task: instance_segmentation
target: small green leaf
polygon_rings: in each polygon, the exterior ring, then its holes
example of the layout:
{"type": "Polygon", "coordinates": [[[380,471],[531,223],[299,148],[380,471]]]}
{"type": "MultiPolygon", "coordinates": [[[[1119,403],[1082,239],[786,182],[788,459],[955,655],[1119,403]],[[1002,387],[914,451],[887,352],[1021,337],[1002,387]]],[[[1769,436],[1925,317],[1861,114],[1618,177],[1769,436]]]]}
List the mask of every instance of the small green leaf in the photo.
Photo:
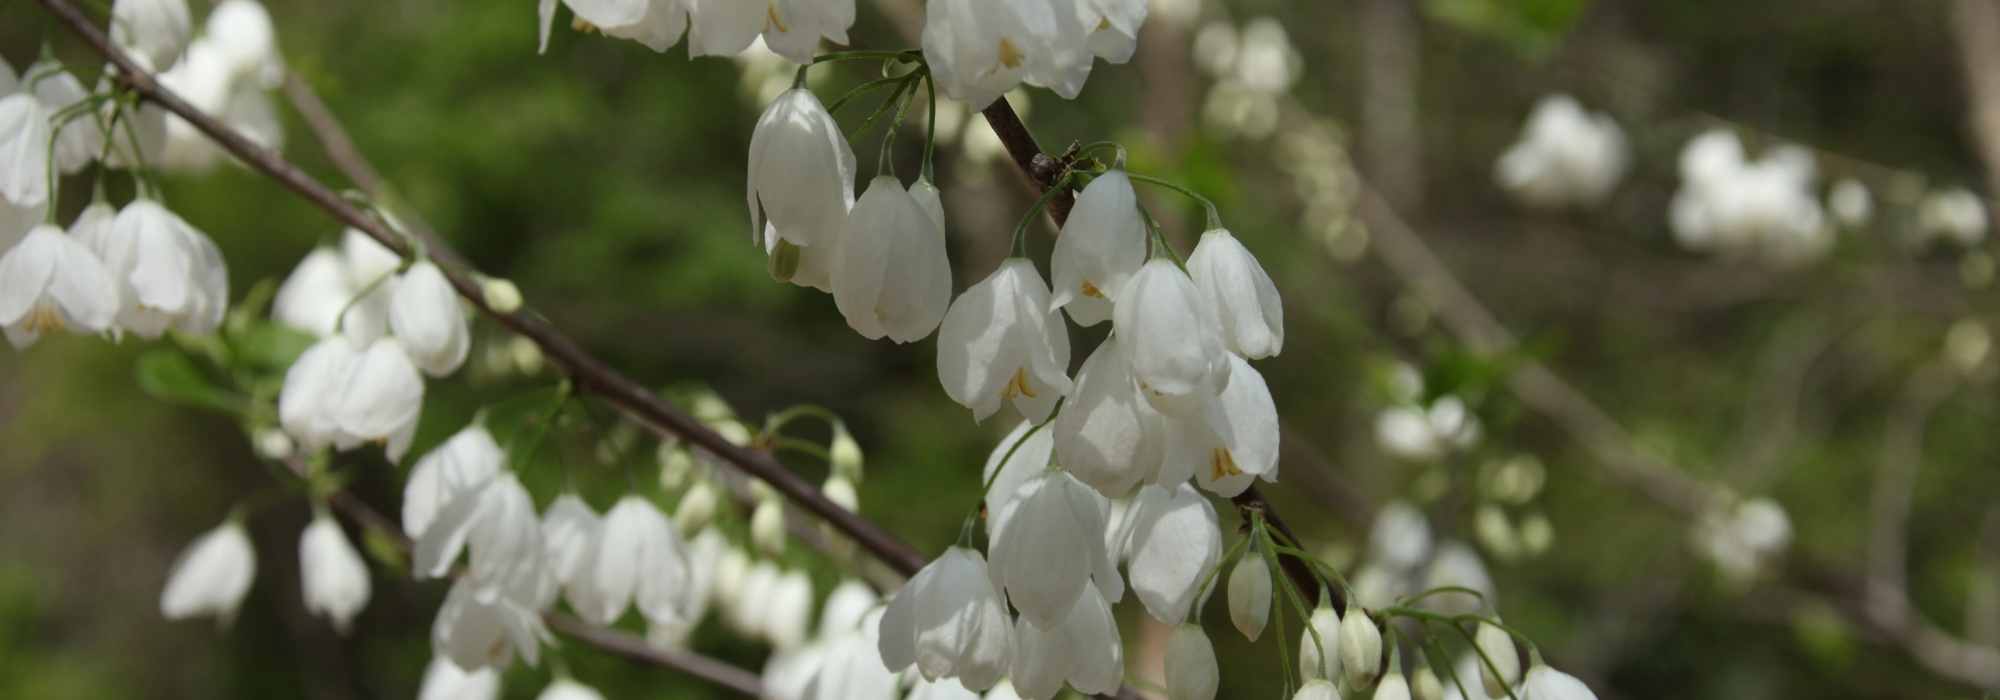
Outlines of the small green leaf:
{"type": "Polygon", "coordinates": [[[216,410],[239,415],[243,412],[243,400],[230,392],[214,385],[185,353],[174,349],[158,348],[142,354],[137,363],[137,380],[143,390],[156,398],[180,404],[216,410]]]}
{"type": "Polygon", "coordinates": [[[259,321],[244,324],[238,331],[229,334],[228,341],[238,361],[250,369],[271,372],[280,372],[290,367],[297,358],[315,342],[313,336],[276,323],[259,321]]]}

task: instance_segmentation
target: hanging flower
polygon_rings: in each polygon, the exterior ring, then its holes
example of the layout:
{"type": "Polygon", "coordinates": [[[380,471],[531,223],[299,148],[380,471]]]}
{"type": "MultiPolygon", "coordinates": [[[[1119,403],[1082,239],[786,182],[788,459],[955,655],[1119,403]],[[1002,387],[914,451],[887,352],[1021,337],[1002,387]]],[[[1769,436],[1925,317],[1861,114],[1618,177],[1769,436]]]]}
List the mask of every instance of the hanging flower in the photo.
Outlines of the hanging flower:
{"type": "MultiPolygon", "coordinates": [[[[500,472],[506,461],[506,454],[483,425],[475,423],[461,430],[418,460],[406,479],[401,518],[405,534],[413,538],[420,537],[443,509],[460,496],[472,493],[500,472]]],[[[564,503],[560,497],[556,504],[564,503]]]]}
{"type": "Polygon", "coordinates": [[[483,668],[469,672],[460,668],[444,657],[434,657],[428,665],[422,680],[418,696],[419,700],[496,700],[500,694],[500,675],[492,668],[483,668]]]}
{"type": "Polygon", "coordinates": [[[838,307],[850,326],[869,340],[885,337],[904,344],[925,338],[937,328],[951,302],[951,264],[946,252],[942,220],[933,217],[913,194],[919,187],[930,188],[924,180],[907,190],[892,176],[874,178],[848,215],[832,270],[832,292],[838,307]]]}
{"type": "MultiPolygon", "coordinates": [[[[795,88],[780,95],[764,112],[753,132],[749,151],[747,196],[753,241],[767,239],[775,257],[786,243],[800,250],[793,252],[819,260],[820,270],[830,273],[854,198],[853,183],[856,159],[840,127],[811,90],[795,88]]],[[[799,276],[796,270],[780,277],[823,290],[829,289],[826,277],[799,276]]]]}
{"type": "Polygon", "coordinates": [[[470,548],[471,569],[459,581],[473,585],[483,602],[512,589],[522,601],[543,598],[542,592],[526,595],[528,589],[553,583],[553,577],[546,574],[540,526],[531,496],[512,473],[503,473],[485,481],[481,486],[448,502],[414,543],[411,570],[420,578],[440,578],[449,574],[460,553],[470,548]]]}
{"type": "Polygon", "coordinates": [[[1066,309],[1071,319],[1082,326],[1091,326],[1111,318],[1113,296],[1146,261],[1147,228],[1139,213],[1136,196],[1129,179],[1122,170],[1113,169],[1093,180],[1081,193],[1055,244],[1051,259],[1053,290],[1052,304],[1066,309]]]}
{"type": "Polygon", "coordinates": [[[1244,492],[1256,478],[1274,482],[1277,477],[1280,431],[1276,409],[1268,388],[1261,375],[1240,356],[1228,355],[1225,361],[1227,383],[1218,397],[1211,400],[1202,414],[1174,421],[1160,478],[1162,485],[1181,483],[1191,476],[1205,489],[1228,498],[1244,492]]]}
{"type": "Polygon", "coordinates": [[[1190,485],[1180,484],[1172,487],[1148,486],[1142,488],[1132,507],[1137,510],[1133,527],[1128,569],[1133,590],[1148,612],[1156,619],[1169,625],[1186,622],[1204,578],[1216,567],[1222,553],[1218,518],[1213,506],[1190,485]]]}
{"type": "Polygon", "coordinates": [[[1123,583],[1100,534],[1106,530],[1107,501],[1097,492],[1063,471],[1046,471],[1024,482],[1004,509],[990,523],[993,578],[1022,615],[1048,626],[1073,609],[1077,598],[1094,582],[1098,592],[1113,602],[1123,597],[1123,583]]]}
{"type": "MultiPolygon", "coordinates": [[[[62,126],[56,133],[56,161],[59,171],[67,176],[78,173],[101,153],[104,145],[104,133],[90,111],[86,110],[62,126]]],[[[62,110],[87,100],[90,96],[80,81],[64,67],[52,61],[44,61],[30,66],[27,73],[37,77],[33,93],[51,117],[62,110]]]]}
{"type": "Polygon", "coordinates": [[[1230,351],[1249,359],[1272,357],[1281,352],[1284,338],[1282,301],[1274,283],[1250,251],[1226,229],[1216,229],[1205,232],[1187,261],[1190,276],[1215,311],[1223,343],[1230,351]]]}
{"type": "Polygon", "coordinates": [[[1146,0],[1078,0],[1077,7],[1080,25],[1089,29],[1088,47],[1096,56],[1114,64],[1125,64],[1135,52],[1140,30],[1147,18],[1150,3],[1146,0]]]}
{"type": "Polygon", "coordinates": [[[49,160],[48,146],[51,137],[50,112],[34,95],[25,92],[0,97],[0,198],[17,207],[31,207],[46,204],[49,192],[48,170],[49,160]]]}
{"type": "Polygon", "coordinates": [[[811,579],[801,570],[792,570],[781,575],[773,585],[767,604],[770,608],[763,617],[763,633],[774,649],[785,650],[798,647],[806,641],[814,600],[811,579]]]}
{"type": "Polygon", "coordinates": [[[1595,694],[1582,682],[1573,676],[1554,669],[1544,664],[1536,663],[1528,670],[1520,692],[1521,697],[1533,700],[1596,700],[1595,694]]]}
{"type": "Polygon", "coordinates": [[[1331,606],[1329,601],[1323,597],[1307,621],[1308,629],[1301,632],[1299,646],[1300,669],[1303,677],[1310,680],[1337,681],[1343,679],[1343,658],[1341,651],[1342,618],[1331,606]]]}
{"type": "Polygon", "coordinates": [[[95,246],[110,273],[120,281],[122,304],[117,321],[120,328],[149,339],[156,338],[170,328],[188,333],[203,334],[217,329],[227,308],[227,270],[210,238],[155,201],[141,197],[122,209],[95,246]]]}
{"type": "Polygon", "coordinates": [[[344,336],[331,336],[321,340],[302,353],[287,370],[278,403],[280,422],[283,427],[299,445],[309,451],[315,451],[337,443],[343,439],[335,409],[340,395],[337,390],[343,386],[362,355],[362,350],[344,336]]]}
{"type": "Polygon", "coordinates": [[[399,278],[393,294],[389,320],[392,331],[416,365],[429,375],[436,377],[448,376],[463,364],[470,347],[470,329],[456,291],[440,269],[429,260],[420,260],[399,278]]]}
{"type": "Polygon", "coordinates": [[[1313,680],[1306,683],[1292,696],[1292,700],[1343,700],[1337,687],[1331,683],[1323,680],[1313,680]]]}
{"type": "Polygon", "coordinates": [[[346,309],[355,291],[347,276],[346,262],[336,249],[316,248],[302,259],[278,289],[273,299],[272,316],[275,321],[292,328],[321,338],[337,332],[342,310],[346,309]]]}
{"type": "Polygon", "coordinates": [[[926,9],[926,22],[921,36],[925,59],[944,94],[980,110],[1035,72],[1047,72],[1050,61],[1050,46],[1058,32],[1057,18],[1050,4],[1044,1],[994,2],[983,0],[930,0],[926,9]]]}
{"type": "Polygon", "coordinates": [[[301,580],[306,607],[309,611],[328,617],[342,634],[346,633],[354,616],[368,603],[371,590],[369,573],[364,561],[335,521],[323,513],[318,513],[302,533],[299,551],[301,580]]]}
{"type": "Polygon", "coordinates": [[[990,485],[985,497],[985,508],[988,515],[1002,512],[1023,483],[1046,470],[1051,463],[1053,452],[1053,433],[1048,429],[1037,430],[1029,435],[1034,425],[1024,420],[995,446],[984,465],[982,480],[990,485]]]}
{"type": "Polygon", "coordinates": [[[119,306],[116,284],[99,259],[77,239],[52,225],[38,225],[27,236],[0,256],[0,323],[10,343],[19,350],[32,345],[45,333],[61,330],[100,334],[111,329],[119,306]]]}
{"type": "Polygon", "coordinates": [[[1234,567],[1228,581],[1228,600],[1230,617],[1233,624],[1249,641],[1256,642],[1268,621],[1272,604],[1273,588],[1267,562],[1261,553],[1253,548],[1234,567]]]}
{"type": "Polygon", "coordinates": [[[1178,626],[1169,640],[1165,660],[1167,695],[1170,700],[1213,700],[1216,696],[1219,684],[1219,668],[1212,644],[1200,626],[1191,623],[1178,626]]]}
{"type": "Polygon", "coordinates": [[[192,36],[192,20],[186,0],[116,0],[111,8],[110,37],[116,45],[145,58],[155,66],[169,66],[175,63],[192,36]]]}
{"type": "Polygon", "coordinates": [[[1164,418],[1154,411],[1138,390],[1119,339],[1115,334],[1100,344],[1079,370],[1074,395],[1046,432],[1054,431],[1056,461],[1072,474],[1108,497],[1125,496],[1141,481],[1158,473],[1168,439],[1164,418]]]}
{"type": "Polygon", "coordinates": [[[685,599],[689,574],[686,549],[670,520],[649,501],[636,495],[626,495],[605,514],[599,538],[586,563],[571,580],[567,588],[569,602],[585,620],[605,626],[615,622],[629,606],[635,606],[649,620],[679,620],[690,605],[685,599]]]}
{"type": "Polygon", "coordinates": [[[914,665],[925,680],[956,679],[966,687],[977,691],[992,687],[1008,670],[1014,644],[1006,605],[989,574],[987,562],[976,550],[954,546],[925,567],[892,597],[879,627],[880,653],[888,668],[899,671],[914,665]]]}
{"type": "Polygon", "coordinates": [[[171,620],[182,620],[200,616],[214,616],[225,626],[233,620],[255,576],[256,570],[255,552],[247,533],[239,521],[231,519],[197,539],[182,552],[173,567],[161,596],[160,605],[162,615],[171,620]]]}
{"type": "Polygon", "coordinates": [[[342,438],[335,443],[341,449],[349,449],[364,443],[385,442],[387,456],[393,462],[399,462],[413,439],[422,406],[424,386],[421,376],[398,340],[386,337],[377,339],[361,352],[339,386],[338,401],[331,407],[342,438]]]}
{"type": "Polygon", "coordinates": [[[1105,599],[1093,591],[1085,591],[1070,612],[1051,624],[1043,625],[1023,614],[1014,630],[1017,648],[1009,676],[1017,692],[1027,700],[1048,700],[1056,695],[1066,682],[1081,693],[1112,695],[1119,689],[1124,673],[1123,647],[1117,624],[1105,599]]]}
{"type": "Polygon", "coordinates": [[[597,690],[569,678],[563,678],[559,677],[551,683],[537,696],[537,700],[605,700],[604,696],[597,690]]]}
{"type": "Polygon", "coordinates": [[[469,577],[462,577],[452,586],[433,623],[432,632],[433,652],[466,669],[504,669],[517,654],[531,665],[538,663],[540,645],[553,639],[542,621],[540,609],[547,605],[547,595],[552,590],[540,576],[541,572],[523,570],[500,586],[491,589],[469,577]]]}
{"type": "Polygon", "coordinates": [[[1145,264],[1118,292],[1114,307],[1114,327],[1120,337],[1141,390],[1161,413],[1182,417],[1194,415],[1224,386],[1229,370],[1213,309],[1191,279],[1170,261],[1157,258],[1145,264]]]}
{"type": "Polygon", "coordinates": [[[1350,604],[1341,621],[1338,638],[1340,664],[1345,673],[1344,677],[1348,687],[1360,689],[1371,687],[1381,666],[1383,647],[1381,634],[1375,623],[1361,606],[1350,604]]]}
{"type": "Polygon", "coordinates": [[[1070,352],[1067,330],[1049,304],[1049,291],[1033,264],[1024,258],[1009,258],[990,276],[968,289],[952,305],[939,329],[938,372],[949,397],[972,410],[979,421],[995,413],[1003,401],[1011,402],[1024,418],[1037,423],[1045,420],[1057,400],[1071,391],[1072,384],[1067,374],[1070,352]]]}
{"type": "Polygon", "coordinates": [[[1480,677],[1488,695],[1503,698],[1521,677],[1520,659],[1511,634],[1494,625],[1481,622],[1473,639],[1480,655],[1484,657],[1480,665],[1480,677]]]}

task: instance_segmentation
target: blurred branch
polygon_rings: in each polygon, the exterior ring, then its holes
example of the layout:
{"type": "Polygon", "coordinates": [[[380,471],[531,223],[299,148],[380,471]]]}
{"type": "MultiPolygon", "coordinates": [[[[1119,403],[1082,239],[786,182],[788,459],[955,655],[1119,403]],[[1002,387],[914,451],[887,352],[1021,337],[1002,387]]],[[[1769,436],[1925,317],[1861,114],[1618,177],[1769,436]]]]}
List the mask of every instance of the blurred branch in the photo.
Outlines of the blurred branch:
{"type": "Polygon", "coordinates": [[[1952,4],[1952,25],[1955,33],[1970,110],[1969,121],[1987,171],[1989,197],[2000,196],[2000,5],[1990,0],[1955,0],[1952,4]]]}
{"type": "Polygon", "coordinates": [[[1865,599],[1871,615],[1887,623],[1905,625],[1912,614],[1907,588],[1907,527],[1913,500],[1916,479],[1922,460],[1925,430],[1936,408],[1957,390],[1959,383],[1953,366],[1941,359],[1926,363],[1911,374],[1886,428],[1872,493],[1871,522],[1865,599]]]}
{"type": "Polygon", "coordinates": [[[1420,205],[1424,188],[1422,135],[1419,114],[1419,92],[1421,84],[1421,26],[1416,5],[1406,0],[1362,0],[1359,9],[1359,36],[1361,83],[1360,114],[1362,167],[1390,201],[1401,207],[1420,205]]]}

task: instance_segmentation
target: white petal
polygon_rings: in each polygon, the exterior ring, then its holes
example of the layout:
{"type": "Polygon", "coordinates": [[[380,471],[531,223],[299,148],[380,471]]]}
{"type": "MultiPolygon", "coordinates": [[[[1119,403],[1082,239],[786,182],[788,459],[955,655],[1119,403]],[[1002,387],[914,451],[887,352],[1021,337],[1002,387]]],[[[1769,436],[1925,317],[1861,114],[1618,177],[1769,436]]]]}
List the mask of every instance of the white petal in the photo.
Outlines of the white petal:
{"type": "Polygon", "coordinates": [[[1137,507],[1141,509],[1134,527],[1131,556],[1128,570],[1133,591],[1154,618],[1168,624],[1178,624],[1186,621],[1202,580],[1216,565],[1221,553],[1220,533],[1217,516],[1212,505],[1189,485],[1182,484],[1170,491],[1157,486],[1143,487],[1137,507]]]}
{"type": "Polygon", "coordinates": [[[450,375],[464,362],[470,347],[470,330],[456,291],[438,267],[429,261],[419,261],[403,274],[395,288],[389,320],[391,329],[416,364],[432,376],[440,377],[450,375]]]}

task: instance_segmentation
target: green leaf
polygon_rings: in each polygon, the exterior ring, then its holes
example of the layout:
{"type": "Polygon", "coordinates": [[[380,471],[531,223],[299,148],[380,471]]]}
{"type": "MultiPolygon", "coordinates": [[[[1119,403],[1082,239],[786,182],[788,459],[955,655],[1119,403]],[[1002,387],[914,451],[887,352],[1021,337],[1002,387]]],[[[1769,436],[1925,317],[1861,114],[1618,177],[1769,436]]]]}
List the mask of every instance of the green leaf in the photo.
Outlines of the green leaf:
{"type": "Polygon", "coordinates": [[[243,412],[243,400],[233,393],[214,385],[184,352],[168,348],[156,348],[141,355],[137,363],[137,380],[143,390],[156,398],[179,404],[216,410],[238,415],[243,412]]]}
{"type": "Polygon", "coordinates": [[[275,323],[259,321],[245,324],[237,331],[230,334],[228,340],[236,359],[248,368],[268,372],[280,372],[290,367],[300,355],[316,341],[309,334],[275,323]]]}

